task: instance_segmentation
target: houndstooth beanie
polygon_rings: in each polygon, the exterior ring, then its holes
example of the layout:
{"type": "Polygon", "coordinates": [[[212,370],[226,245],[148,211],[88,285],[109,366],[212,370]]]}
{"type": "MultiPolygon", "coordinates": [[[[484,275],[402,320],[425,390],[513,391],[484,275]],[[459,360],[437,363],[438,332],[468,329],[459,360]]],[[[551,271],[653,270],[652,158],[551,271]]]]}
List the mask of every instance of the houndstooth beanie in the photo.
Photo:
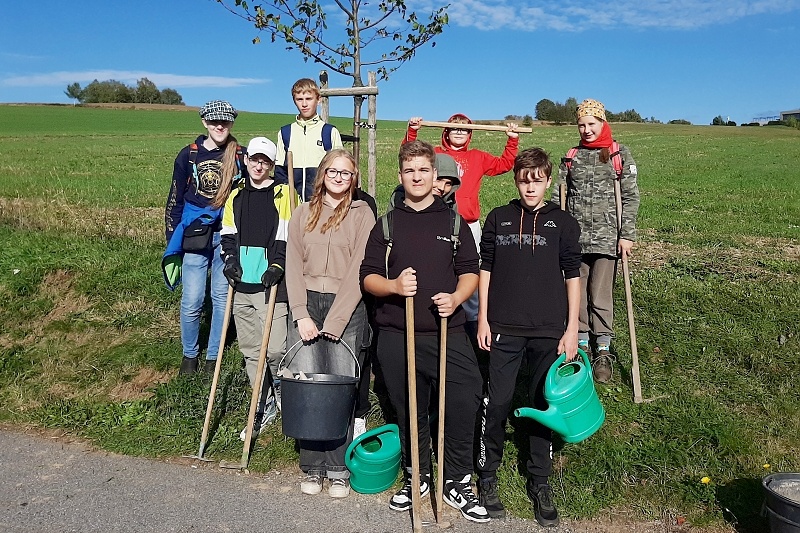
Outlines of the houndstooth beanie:
{"type": "Polygon", "coordinates": [[[238,113],[229,102],[220,100],[214,100],[203,105],[199,112],[201,118],[208,121],[218,120],[223,121],[233,122],[237,116],[238,113]]]}

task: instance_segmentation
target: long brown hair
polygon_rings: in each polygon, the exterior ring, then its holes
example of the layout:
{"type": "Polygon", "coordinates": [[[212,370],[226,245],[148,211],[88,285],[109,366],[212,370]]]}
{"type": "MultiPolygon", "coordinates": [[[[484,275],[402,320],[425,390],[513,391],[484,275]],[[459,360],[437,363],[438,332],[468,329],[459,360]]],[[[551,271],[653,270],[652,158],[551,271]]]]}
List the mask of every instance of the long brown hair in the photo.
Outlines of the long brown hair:
{"type": "Polygon", "coordinates": [[[309,216],[304,232],[310,232],[315,229],[321,215],[326,188],[325,183],[325,172],[335,159],[341,157],[347,159],[351,164],[354,170],[354,174],[350,182],[350,187],[346,195],[334,210],[334,212],[322,226],[320,232],[324,234],[329,229],[337,230],[349,211],[356,187],[359,181],[359,170],[354,157],[348,150],[339,148],[330,150],[322,159],[317,170],[312,197],[309,203],[309,216]]]}
{"type": "Polygon", "coordinates": [[[227,199],[230,195],[233,179],[240,172],[237,162],[237,150],[239,146],[238,142],[234,136],[229,134],[222,161],[221,176],[221,182],[219,188],[210,205],[215,208],[220,208],[224,206],[227,199]]]}

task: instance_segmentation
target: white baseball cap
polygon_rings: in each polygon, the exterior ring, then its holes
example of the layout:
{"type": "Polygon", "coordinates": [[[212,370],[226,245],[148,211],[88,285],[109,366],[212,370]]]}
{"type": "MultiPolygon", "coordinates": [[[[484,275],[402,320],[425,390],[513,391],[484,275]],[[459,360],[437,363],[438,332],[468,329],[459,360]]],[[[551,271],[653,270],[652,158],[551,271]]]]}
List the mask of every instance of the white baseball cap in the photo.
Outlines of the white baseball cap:
{"type": "Polygon", "coordinates": [[[272,161],[275,161],[277,149],[275,144],[272,141],[265,137],[254,137],[249,143],[247,147],[247,154],[249,158],[257,154],[261,154],[264,155],[272,161]]]}

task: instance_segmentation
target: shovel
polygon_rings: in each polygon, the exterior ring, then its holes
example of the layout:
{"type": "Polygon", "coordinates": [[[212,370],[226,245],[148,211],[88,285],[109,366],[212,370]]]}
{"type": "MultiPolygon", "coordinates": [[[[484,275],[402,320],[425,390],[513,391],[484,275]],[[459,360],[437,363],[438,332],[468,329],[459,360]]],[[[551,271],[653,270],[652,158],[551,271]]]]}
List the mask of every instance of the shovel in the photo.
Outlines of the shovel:
{"type": "Polygon", "coordinates": [[[184,455],[184,457],[210,462],[214,460],[203,457],[207,440],[217,387],[222,364],[223,353],[228,329],[234,292],[233,286],[229,285],[221,337],[209,396],[207,406],[204,423],[202,430],[201,439],[197,455],[184,455]]]}
{"type": "Polygon", "coordinates": [[[220,462],[220,468],[241,469],[246,469],[249,463],[250,452],[252,439],[253,428],[257,406],[260,399],[267,350],[271,329],[277,293],[277,285],[273,285],[270,289],[268,305],[261,344],[255,380],[251,397],[249,412],[246,428],[246,436],[240,463],[224,461],[220,462]]]}
{"type": "Polygon", "coordinates": [[[414,307],[414,296],[407,296],[405,300],[406,330],[407,367],[408,383],[408,394],[411,447],[412,479],[412,524],[414,533],[422,532],[420,484],[419,439],[417,413],[416,380],[415,334],[414,307]]]}
{"type": "MultiPolygon", "coordinates": [[[[636,334],[633,310],[629,268],[627,256],[623,255],[622,260],[623,272],[627,310],[632,359],[632,377],[634,397],[634,402],[638,404],[644,401],[642,396],[636,334]]],[[[622,223],[622,211],[621,190],[619,178],[614,181],[618,231],[621,231],[622,223]]]]}

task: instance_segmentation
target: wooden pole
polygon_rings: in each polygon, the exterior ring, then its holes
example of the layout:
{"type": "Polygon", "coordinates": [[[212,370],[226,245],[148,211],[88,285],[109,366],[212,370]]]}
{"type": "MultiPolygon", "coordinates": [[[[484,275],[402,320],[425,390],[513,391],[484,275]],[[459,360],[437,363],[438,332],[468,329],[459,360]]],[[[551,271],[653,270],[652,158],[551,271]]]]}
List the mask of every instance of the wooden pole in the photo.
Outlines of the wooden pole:
{"type": "Polygon", "coordinates": [[[412,504],[412,519],[413,531],[417,533],[422,531],[420,483],[419,434],[417,412],[415,343],[414,296],[406,296],[405,301],[406,330],[407,369],[408,383],[408,409],[410,429],[412,475],[411,480],[412,504]]]}
{"type": "MultiPolygon", "coordinates": [[[[368,122],[369,126],[368,137],[368,188],[367,192],[374,198],[376,194],[377,163],[376,150],[377,102],[377,95],[368,95],[368,122]]],[[[368,72],[369,87],[377,87],[376,72],[368,72]]]]}
{"type": "Polygon", "coordinates": [[[327,96],[328,80],[328,76],[327,71],[323,70],[319,72],[321,100],[320,98],[320,117],[324,122],[328,122],[330,111],[330,102],[327,96]]]}
{"type": "Polygon", "coordinates": [[[290,208],[293,212],[296,206],[297,196],[294,180],[293,155],[292,151],[288,151],[286,155],[286,163],[287,167],[288,183],[290,195],[290,208]]]}
{"type": "Polygon", "coordinates": [[[448,320],[446,316],[440,318],[439,391],[438,426],[437,457],[436,509],[436,521],[440,526],[443,522],[443,500],[445,452],[445,401],[446,379],[447,343],[447,330],[448,320]]]}
{"type": "MultiPolygon", "coordinates": [[[[421,121],[419,125],[426,127],[453,128],[472,130],[497,131],[506,131],[507,127],[502,125],[469,124],[431,121],[421,121]]],[[[533,128],[527,127],[522,127],[518,126],[516,131],[519,133],[531,133],[533,128]]]]}
{"type": "MultiPolygon", "coordinates": [[[[622,258],[623,273],[627,310],[632,359],[632,377],[634,397],[634,402],[638,404],[643,402],[641,387],[637,343],[632,301],[632,297],[628,259],[624,254],[622,258]]],[[[622,208],[620,184],[619,178],[614,180],[618,230],[621,231],[622,223],[622,208]]]]}

